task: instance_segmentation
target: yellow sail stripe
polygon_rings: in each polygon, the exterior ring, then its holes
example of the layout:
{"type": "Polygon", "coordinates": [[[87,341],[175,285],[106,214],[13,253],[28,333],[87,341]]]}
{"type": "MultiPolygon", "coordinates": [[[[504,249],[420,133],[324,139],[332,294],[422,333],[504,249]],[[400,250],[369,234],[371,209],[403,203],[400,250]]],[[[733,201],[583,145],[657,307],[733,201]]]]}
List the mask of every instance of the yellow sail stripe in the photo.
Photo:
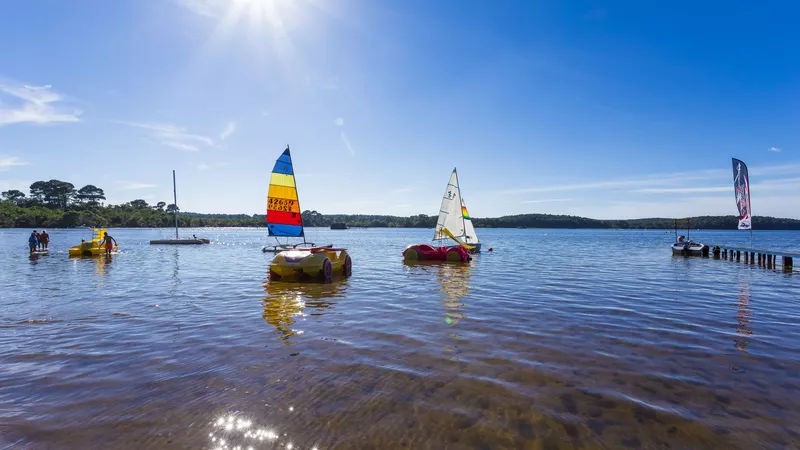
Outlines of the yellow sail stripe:
{"type": "Polygon", "coordinates": [[[297,193],[296,188],[292,187],[281,186],[275,185],[270,185],[268,195],[268,197],[273,198],[279,198],[293,200],[297,200],[297,193]]]}
{"type": "Polygon", "coordinates": [[[456,237],[446,228],[442,228],[441,232],[452,239],[456,242],[461,246],[468,250],[474,249],[476,247],[475,246],[463,243],[456,237]]]}
{"type": "Polygon", "coordinates": [[[290,187],[295,188],[295,183],[293,175],[282,174],[272,172],[270,180],[270,185],[290,187]]]}

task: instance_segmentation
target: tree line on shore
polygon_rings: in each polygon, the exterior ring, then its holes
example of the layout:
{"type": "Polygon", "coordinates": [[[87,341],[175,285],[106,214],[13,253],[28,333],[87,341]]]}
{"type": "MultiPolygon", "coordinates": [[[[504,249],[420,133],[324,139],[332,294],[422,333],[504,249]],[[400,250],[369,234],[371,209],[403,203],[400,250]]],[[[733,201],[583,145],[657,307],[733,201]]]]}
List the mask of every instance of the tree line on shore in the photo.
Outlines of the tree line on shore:
{"type": "MultiPolygon", "coordinates": [[[[3,191],[0,203],[0,228],[67,228],[83,226],[96,227],[174,227],[174,214],[179,210],[177,205],[158,202],[153,206],[141,198],[118,205],[106,205],[101,202],[106,199],[103,189],[90,185],[77,189],[71,183],[58,180],[36,181],[32,184],[28,195],[18,190],[3,191]]],[[[542,214],[522,214],[490,218],[472,218],[473,224],[478,228],[518,228],[673,229],[674,219],[658,218],[623,220],[599,220],[575,216],[542,214]]],[[[434,228],[438,217],[421,214],[407,217],[383,215],[363,215],[325,214],[306,210],[302,214],[304,225],[310,227],[328,227],[334,223],[344,223],[351,227],[434,228]]],[[[266,227],[265,214],[205,214],[180,212],[178,224],[182,227],[266,227]]],[[[692,229],[737,229],[737,217],[732,216],[705,216],[689,218],[692,229]]],[[[754,221],[757,228],[764,230],[800,230],[800,220],[757,216],[754,221]]],[[[687,223],[683,222],[678,228],[685,229],[687,223]]]]}

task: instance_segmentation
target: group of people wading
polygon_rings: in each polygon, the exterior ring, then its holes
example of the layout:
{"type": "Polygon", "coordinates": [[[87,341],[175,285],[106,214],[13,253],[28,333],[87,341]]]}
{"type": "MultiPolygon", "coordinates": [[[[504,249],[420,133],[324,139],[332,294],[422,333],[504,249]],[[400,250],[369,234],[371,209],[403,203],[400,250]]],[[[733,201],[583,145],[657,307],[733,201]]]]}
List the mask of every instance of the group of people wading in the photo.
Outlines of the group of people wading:
{"type": "Polygon", "coordinates": [[[30,251],[31,254],[37,251],[44,251],[48,249],[49,240],[49,236],[47,232],[43,229],[40,233],[35,230],[33,230],[30,237],[28,242],[30,251]]]}
{"type": "MultiPolygon", "coordinates": [[[[50,239],[49,235],[44,229],[40,232],[33,230],[28,240],[29,250],[31,254],[38,252],[48,251],[48,246],[50,239]]],[[[102,237],[102,240],[97,244],[105,248],[106,254],[111,254],[115,244],[117,244],[116,240],[106,232],[102,237]]],[[[91,243],[87,243],[85,240],[81,240],[81,247],[91,246],[91,243]]]]}

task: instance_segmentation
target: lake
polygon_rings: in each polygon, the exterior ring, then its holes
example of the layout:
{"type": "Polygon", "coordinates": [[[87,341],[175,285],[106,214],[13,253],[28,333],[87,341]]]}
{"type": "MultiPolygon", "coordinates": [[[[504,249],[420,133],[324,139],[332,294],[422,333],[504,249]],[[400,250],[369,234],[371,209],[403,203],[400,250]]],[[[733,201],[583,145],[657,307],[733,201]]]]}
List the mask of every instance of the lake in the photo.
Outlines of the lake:
{"type": "MultiPolygon", "coordinates": [[[[353,259],[353,277],[328,284],[269,283],[266,270],[272,255],[260,251],[269,240],[264,229],[194,229],[181,231],[214,240],[207,246],[149,246],[149,240],[170,237],[170,230],[110,229],[122,252],[110,258],[69,258],[65,249],[89,237],[88,230],[51,230],[51,255],[28,257],[27,230],[0,230],[0,446],[37,449],[136,448],[282,449],[341,448],[487,449],[656,448],[781,449],[800,445],[800,275],[708,258],[672,257],[669,247],[675,236],[664,231],[478,229],[485,251],[468,264],[404,264],[400,253],[407,244],[428,242],[434,230],[390,229],[306,230],[310,240],[347,247],[353,259]]],[[[800,232],[755,232],[755,247],[800,251],[800,232]]],[[[699,230],[690,237],[706,242],[748,245],[748,232],[699,230]]]]}

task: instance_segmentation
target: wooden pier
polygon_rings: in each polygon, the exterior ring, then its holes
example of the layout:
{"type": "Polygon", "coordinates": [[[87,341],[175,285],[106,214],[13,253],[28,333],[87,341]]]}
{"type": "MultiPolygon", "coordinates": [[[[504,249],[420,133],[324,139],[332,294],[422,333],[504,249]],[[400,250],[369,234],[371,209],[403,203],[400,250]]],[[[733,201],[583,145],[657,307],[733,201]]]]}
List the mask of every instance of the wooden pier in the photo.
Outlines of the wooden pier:
{"type": "Polygon", "coordinates": [[[793,269],[793,257],[800,257],[800,254],[787,252],[747,248],[735,247],[723,245],[708,244],[711,249],[711,254],[714,258],[727,259],[738,262],[742,261],[746,264],[757,264],[762,267],[778,269],[778,258],[782,259],[781,260],[780,266],[784,272],[791,272],[793,269]]]}

